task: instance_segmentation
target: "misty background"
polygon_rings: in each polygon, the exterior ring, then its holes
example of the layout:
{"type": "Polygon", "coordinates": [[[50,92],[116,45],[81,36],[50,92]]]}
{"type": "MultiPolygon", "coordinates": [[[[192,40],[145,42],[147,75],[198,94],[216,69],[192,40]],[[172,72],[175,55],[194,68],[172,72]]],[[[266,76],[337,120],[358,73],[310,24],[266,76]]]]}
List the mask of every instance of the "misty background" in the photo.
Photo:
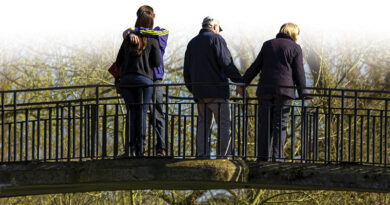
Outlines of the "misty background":
{"type": "Polygon", "coordinates": [[[389,60],[390,32],[386,22],[390,15],[387,11],[387,2],[378,0],[370,1],[312,1],[308,0],[292,1],[283,0],[267,1],[244,0],[240,1],[209,1],[205,0],[191,1],[169,0],[165,1],[149,0],[141,1],[109,0],[57,0],[53,1],[45,0],[3,0],[0,4],[0,85],[2,89],[93,84],[113,84],[112,77],[108,74],[107,69],[115,59],[122,40],[122,31],[135,24],[137,8],[145,4],[153,7],[156,13],[155,26],[164,27],[170,31],[167,49],[164,57],[167,71],[165,78],[166,83],[182,82],[182,67],[185,48],[190,39],[197,35],[201,27],[202,18],[209,15],[219,19],[224,30],[221,34],[226,40],[235,62],[242,73],[247,69],[256,57],[264,41],[274,38],[283,22],[291,22],[298,24],[302,30],[298,43],[302,46],[305,57],[305,67],[310,85],[320,87],[340,87],[363,88],[369,85],[374,89],[384,89],[390,78],[390,64],[389,60]],[[377,83],[373,88],[370,83],[377,83]]]}

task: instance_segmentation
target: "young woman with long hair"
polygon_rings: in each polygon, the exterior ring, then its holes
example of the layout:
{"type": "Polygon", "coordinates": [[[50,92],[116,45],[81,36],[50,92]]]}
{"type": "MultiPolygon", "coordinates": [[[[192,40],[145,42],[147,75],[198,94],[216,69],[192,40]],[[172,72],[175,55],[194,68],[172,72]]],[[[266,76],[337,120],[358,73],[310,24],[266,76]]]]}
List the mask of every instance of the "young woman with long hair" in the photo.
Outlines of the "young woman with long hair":
{"type": "MultiPolygon", "coordinates": [[[[122,67],[121,80],[120,78],[121,93],[126,104],[128,116],[126,126],[127,127],[125,143],[125,152],[124,156],[143,156],[144,154],[145,139],[146,135],[146,115],[149,105],[150,105],[153,92],[153,67],[159,66],[161,62],[160,56],[159,45],[156,39],[138,35],[140,41],[136,44],[132,44],[128,38],[123,41],[116,61],[118,66],[122,67]]],[[[139,14],[136,21],[135,27],[152,28],[154,23],[153,13],[146,11],[139,14]]]]}

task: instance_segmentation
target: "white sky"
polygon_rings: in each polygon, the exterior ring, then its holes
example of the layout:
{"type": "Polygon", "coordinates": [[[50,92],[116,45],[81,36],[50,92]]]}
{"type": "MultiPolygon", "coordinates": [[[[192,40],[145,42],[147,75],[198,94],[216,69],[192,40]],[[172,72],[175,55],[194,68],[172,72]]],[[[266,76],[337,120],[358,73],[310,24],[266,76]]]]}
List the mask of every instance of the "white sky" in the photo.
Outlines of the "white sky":
{"type": "Polygon", "coordinates": [[[77,39],[83,36],[101,36],[101,34],[108,34],[120,37],[122,31],[130,25],[134,25],[136,17],[135,13],[139,6],[146,4],[154,8],[156,15],[155,25],[159,25],[169,29],[172,35],[176,33],[188,33],[191,37],[197,34],[201,26],[201,21],[205,16],[210,15],[219,19],[224,30],[223,35],[234,32],[244,36],[249,32],[261,32],[268,29],[275,33],[284,22],[295,22],[301,27],[301,32],[318,31],[334,33],[339,32],[351,32],[374,34],[388,38],[390,32],[388,20],[390,19],[389,5],[386,1],[372,0],[270,0],[265,1],[255,0],[236,0],[232,1],[222,0],[147,0],[143,1],[137,0],[0,0],[0,41],[27,40],[60,38],[77,39]]]}

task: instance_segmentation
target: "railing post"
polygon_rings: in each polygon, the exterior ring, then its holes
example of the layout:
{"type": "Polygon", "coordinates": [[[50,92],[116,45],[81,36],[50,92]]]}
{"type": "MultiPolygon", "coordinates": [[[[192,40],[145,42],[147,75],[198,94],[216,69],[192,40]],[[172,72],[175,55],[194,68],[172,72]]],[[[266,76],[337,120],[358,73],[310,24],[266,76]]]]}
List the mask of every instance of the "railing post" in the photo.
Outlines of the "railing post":
{"type": "MultiPolygon", "coordinates": [[[[341,112],[341,135],[340,139],[341,137],[340,146],[341,147],[340,154],[340,161],[344,161],[344,103],[345,93],[343,89],[342,91],[342,95],[341,112]]],[[[339,147],[336,147],[337,152],[339,151],[339,147]]]]}
{"type": "Polygon", "coordinates": [[[43,144],[44,148],[44,152],[43,159],[45,162],[47,159],[47,121],[45,118],[44,123],[44,146],[43,144]]]}
{"type": "MultiPolygon", "coordinates": [[[[231,145],[232,159],[234,160],[236,156],[236,148],[235,144],[236,138],[236,112],[237,108],[236,101],[232,104],[232,132],[231,130],[232,136],[231,145]]],[[[257,155],[256,156],[257,158],[257,155]]]]}
{"type": "Polygon", "coordinates": [[[115,108],[114,125],[114,148],[113,146],[114,152],[114,157],[115,159],[118,155],[118,149],[119,133],[118,135],[119,129],[119,124],[118,120],[119,121],[118,117],[119,111],[119,105],[117,104],[115,104],[115,108]]]}
{"type": "Polygon", "coordinates": [[[295,112],[294,114],[295,110],[293,105],[292,107],[291,112],[291,155],[290,153],[291,157],[291,162],[294,162],[295,146],[295,112]]]}
{"type": "Polygon", "coordinates": [[[83,157],[82,158],[83,150],[83,102],[81,98],[80,101],[80,108],[79,113],[80,111],[79,117],[80,115],[79,120],[79,125],[80,127],[79,128],[80,134],[79,138],[80,136],[79,143],[80,143],[79,146],[79,160],[82,161],[83,157]]]}
{"type": "Polygon", "coordinates": [[[217,157],[221,157],[222,156],[221,147],[221,123],[220,119],[221,121],[221,115],[220,117],[221,111],[221,104],[219,101],[218,106],[218,119],[216,121],[218,122],[217,129],[217,145],[216,149],[217,157]]]}
{"type": "Polygon", "coordinates": [[[96,107],[95,105],[91,105],[91,130],[90,147],[90,155],[91,159],[94,159],[95,155],[95,143],[96,137],[95,139],[96,133],[96,123],[97,119],[96,118],[96,107]]]}
{"type": "Polygon", "coordinates": [[[73,147],[72,145],[72,157],[73,159],[76,158],[76,105],[73,105],[72,108],[72,116],[73,120],[72,118],[73,123],[72,128],[73,126],[72,135],[72,139],[73,137],[72,143],[73,147]]]}
{"type": "Polygon", "coordinates": [[[13,126],[14,135],[14,161],[16,161],[16,156],[17,150],[16,152],[17,140],[17,101],[16,97],[17,93],[18,92],[14,91],[13,102],[13,106],[14,122],[13,121],[14,127],[13,126]]]}
{"type": "Polygon", "coordinates": [[[60,108],[61,114],[60,119],[61,123],[59,124],[61,124],[60,131],[60,138],[61,136],[60,141],[61,142],[60,145],[61,148],[60,153],[60,159],[63,159],[64,157],[64,106],[61,106],[61,110],[60,108]]]}
{"type": "MultiPolygon", "coordinates": [[[[156,108],[157,100],[156,87],[154,84],[153,89],[152,109],[153,117],[152,116],[153,121],[152,124],[153,122],[152,136],[149,136],[149,139],[152,138],[153,150],[152,155],[155,156],[156,156],[157,149],[156,148],[157,135],[156,132],[157,131],[156,124],[156,108]]],[[[160,86],[159,84],[158,86],[160,86]]]]}
{"type": "Polygon", "coordinates": [[[384,153],[385,153],[384,159],[384,163],[387,167],[388,153],[388,139],[387,141],[388,133],[388,100],[385,100],[385,128],[384,132],[385,132],[384,136],[385,140],[385,145],[384,149],[385,149],[384,153]]]}
{"type": "Polygon", "coordinates": [[[37,110],[37,127],[36,125],[37,129],[37,160],[40,160],[40,126],[41,128],[40,123],[41,119],[40,115],[40,111],[41,111],[39,107],[37,110]]]}
{"type": "Polygon", "coordinates": [[[4,162],[4,150],[5,144],[4,140],[5,130],[5,113],[4,92],[2,92],[1,95],[1,103],[2,101],[1,106],[1,140],[2,138],[1,145],[2,145],[1,152],[1,162],[4,162]]]}
{"type": "Polygon", "coordinates": [[[370,109],[367,109],[367,163],[369,163],[370,159],[370,117],[371,119],[370,113],[370,109]]]}
{"type": "Polygon", "coordinates": [[[182,119],[181,113],[182,109],[181,108],[181,103],[176,104],[178,105],[178,138],[177,143],[178,141],[177,145],[178,143],[178,155],[180,158],[181,148],[181,117],[182,119]]]}
{"type": "Polygon", "coordinates": [[[29,160],[28,159],[28,140],[29,142],[28,137],[28,133],[29,129],[28,122],[29,124],[28,117],[29,117],[28,113],[28,109],[26,109],[25,112],[25,161],[29,160]]]}
{"type": "Polygon", "coordinates": [[[59,137],[59,105],[57,102],[56,107],[56,135],[55,150],[55,158],[56,162],[58,162],[59,148],[59,143],[58,145],[59,137]]]}
{"type": "Polygon", "coordinates": [[[340,127],[340,115],[336,114],[336,162],[338,163],[340,158],[339,153],[339,141],[340,135],[339,137],[340,127]]]}
{"type": "MultiPolygon", "coordinates": [[[[100,100],[99,85],[97,85],[96,88],[96,109],[95,113],[96,117],[95,128],[95,135],[91,137],[94,137],[95,139],[96,145],[95,147],[96,151],[96,155],[98,158],[99,154],[99,128],[100,130],[99,121],[99,110],[100,100]]],[[[95,150],[92,150],[92,152],[95,152],[95,150]]]]}
{"type": "Polygon", "coordinates": [[[104,159],[106,157],[107,153],[107,130],[106,132],[107,128],[107,106],[105,103],[104,105],[103,118],[103,122],[102,127],[103,125],[102,146],[102,158],[104,159]]]}
{"type": "MultiPolygon", "coordinates": [[[[194,104],[192,101],[191,106],[191,157],[195,156],[194,155],[194,119],[195,121],[194,112],[194,104]]],[[[167,128],[167,123],[166,125],[166,130],[167,128]]],[[[166,114],[167,116],[167,113],[166,114]]],[[[167,144],[166,145],[167,147],[167,144]]]]}
{"type": "MultiPolygon", "coordinates": [[[[168,121],[169,105],[169,86],[167,85],[165,85],[165,90],[166,88],[165,93],[166,93],[165,100],[165,139],[164,139],[165,141],[166,155],[168,155],[168,147],[169,149],[168,142],[168,135],[169,131],[168,128],[169,126],[168,121]]],[[[171,151],[172,153],[172,150],[171,151]]]]}
{"type": "Polygon", "coordinates": [[[243,158],[245,161],[247,158],[247,124],[247,105],[248,107],[247,96],[246,89],[243,89],[243,123],[243,136],[242,140],[243,146],[243,152],[242,154],[244,155],[243,158]]]}
{"type": "Polygon", "coordinates": [[[373,166],[375,163],[376,157],[375,159],[376,145],[375,141],[376,135],[376,118],[374,113],[373,117],[372,128],[372,162],[373,166]]]}
{"type": "Polygon", "coordinates": [[[355,91],[354,102],[354,151],[353,162],[356,162],[357,154],[357,120],[358,114],[357,116],[358,110],[358,95],[357,91],[355,91]]]}
{"type": "Polygon", "coordinates": [[[300,132],[301,136],[301,163],[303,163],[303,160],[306,160],[305,151],[305,133],[304,135],[305,127],[305,102],[303,97],[301,100],[301,128],[300,132]]]}
{"type": "Polygon", "coordinates": [[[380,155],[379,153],[380,160],[380,164],[383,164],[383,122],[384,112],[382,109],[380,112],[380,155]]]}
{"type": "Polygon", "coordinates": [[[211,148],[210,144],[211,142],[210,137],[211,139],[211,133],[207,134],[208,127],[207,126],[207,113],[208,115],[207,108],[207,104],[208,103],[204,102],[204,126],[203,124],[204,128],[204,148],[203,146],[204,151],[204,155],[209,157],[210,159],[211,152],[211,148]],[[207,146],[209,146],[209,150],[207,150],[207,146]],[[206,155],[206,153],[208,154],[210,155],[206,155]]]}
{"type": "Polygon", "coordinates": [[[67,133],[68,137],[67,142],[67,157],[69,162],[71,158],[71,126],[72,128],[71,119],[72,121],[71,116],[72,116],[71,109],[71,104],[69,101],[68,106],[68,124],[67,133]]]}
{"type": "Polygon", "coordinates": [[[315,128],[316,126],[315,131],[315,155],[314,159],[317,160],[318,160],[319,144],[319,139],[318,141],[319,133],[319,107],[316,107],[315,120],[315,128]]]}
{"type": "Polygon", "coordinates": [[[331,125],[332,119],[331,121],[332,115],[332,96],[331,91],[333,90],[329,89],[329,99],[328,106],[329,108],[328,113],[329,111],[328,116],[328,136],[327,141],[328,139],[327,146],[328,144],[327,149],[327,153],[328,153],[327,157],[327,161],[329,162],[331,158],[330,148],[331,146],[330,141],[331,143],[330,137],[331,139],[331,125]]]}
{"type": "Polygon", "coordinates": [[[22,122],[20,122],[20,146],[19,155],[20,161],[23,161],[23,127],[24,123],[22,122]]]}

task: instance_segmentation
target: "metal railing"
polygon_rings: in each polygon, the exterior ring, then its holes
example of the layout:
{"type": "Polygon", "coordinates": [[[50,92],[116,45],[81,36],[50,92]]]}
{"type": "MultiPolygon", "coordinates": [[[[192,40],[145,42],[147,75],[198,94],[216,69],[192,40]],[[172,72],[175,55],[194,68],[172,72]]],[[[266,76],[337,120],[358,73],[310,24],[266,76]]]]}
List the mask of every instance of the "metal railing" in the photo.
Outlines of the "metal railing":
{"type": "MultiPolygon", "coordinates": [[[[112,85],[91,85],[67,87],[0,91],[0,163],[41,160],[46,161],[71,161],[113,158],[119,157],[124,153],[126,126],[126,107],[112,85]]],[[[283,150],[285,157],[277,157],[278,161],[307,163],[351,163],[368,164],[376,166],[388,166],[389,158],[389,108],[390,92],[365,90],[339,89],[307,88],[314,102],[297,99],[289,105],[288,125],[286,130],[287,138],[283,150]]],[[[196,134],[198,115],[197,105],[182,84],[160,84],[153,87],[162,86],[164,94],[163,106],[164,110],[166,153],[168,157],[187,159],[196,158],[196,134]]],[[[250,85],[243,97],[233,96],[229,102],[231,130],[231,154],[230,158],[257,158],[259,131],[258,122],[259,118],[257,98],[250,95],[256,86],[250,85]]],[[[156,157],[156,136],[155,121],[148,121],[145,151],[145,157],[156,157]]],[[[220,129],[214,122],[213,131],[208,142],[211,149],[210,158],[219,158],[217,150],[220,149],[220,129]]],[[[156,104],[151,102],[150,110],[155,109],[156,104]]],[[[232,89],[236,85],[231,84],[232,89]]]]}

